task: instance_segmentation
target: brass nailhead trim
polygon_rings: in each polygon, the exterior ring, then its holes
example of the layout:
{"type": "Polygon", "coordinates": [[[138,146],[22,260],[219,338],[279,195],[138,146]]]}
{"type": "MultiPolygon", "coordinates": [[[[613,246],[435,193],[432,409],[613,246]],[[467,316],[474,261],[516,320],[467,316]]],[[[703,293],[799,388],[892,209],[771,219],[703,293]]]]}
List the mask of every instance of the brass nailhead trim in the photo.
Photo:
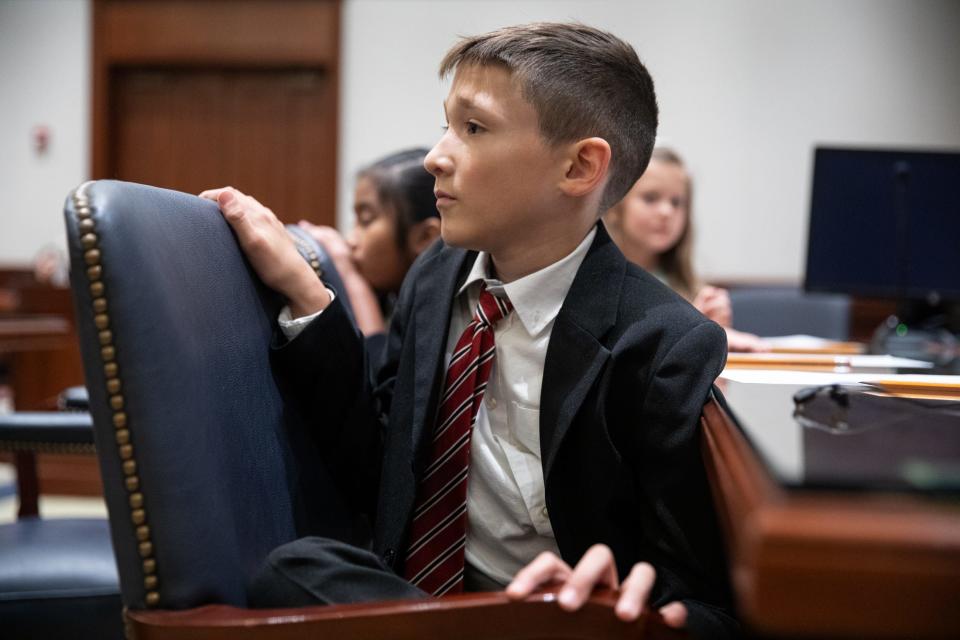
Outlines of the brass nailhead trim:
{"type": "Polygon", "coordinates": [[[302,251],[307,254],[306,260],[314,271],[319,279],[322,279],[323,273],[318,256],[311,246],[298,236],[290,233],[295,242],[302,251]]]}
{"type": "Polygon", "coordinates": [[[138,541],[138,552],[143,559],[142,566],[144,576],[145,600],[147,607],[156,607],[160,600],[153,547],[141,490],[128,421],[124,398],[120,393],[122,386],[116,361],[117,353],[107,311],[109,305],[105,297],[104,274],[101,251],[92,209],[86,190],[90,183],[86,183],[74,191],[72,196],[80,235],[80,243],[84,250],[83,258],[88,266],[86,273],[92,298],[93,321],[97,329],[110,407],[113,411],[112,422],[116,430],[117,451],[125,478],[131,519],[136,527],[135,534],[138,541]]]}

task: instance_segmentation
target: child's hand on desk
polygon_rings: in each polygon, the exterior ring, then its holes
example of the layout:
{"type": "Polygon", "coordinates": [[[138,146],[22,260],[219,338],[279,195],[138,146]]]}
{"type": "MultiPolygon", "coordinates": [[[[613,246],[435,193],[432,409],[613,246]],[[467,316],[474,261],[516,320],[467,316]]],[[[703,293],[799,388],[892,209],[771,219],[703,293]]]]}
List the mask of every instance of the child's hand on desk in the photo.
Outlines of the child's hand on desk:
{"type": "MultiPolygon", "coordinates": [[[[619,581],[612,551],[605,545],[597,544],[588,550],[574,569],[553,553],[545,552],[518,572],[506,590],[508,597],[517,600],[525,598],[538,588],[551,584],[563,583],[558,599],[560,606],[569,611],[577,610],[583,605],[596,587],[620,588],[620,596],[615,609],[617,617],[628,622],[636,620],[643,611],[656,578],[655,570],[650,564],[643,562],[636,564],[621,585],[619,581]]],[[[660,608],[659,612],[668,626],[682,629],[686,625],[687,611],[686,606],[680,602],[672,602],[660,608]]]]}
{"type": "Polygon", "coordinates": [[[263,283],[287,297],[294,317],[310,315],[325,308],[330,302],[329,294],[310,266],[300,255],[284,226],[271,210],[260,203],[254,198],[230,187],[203,191],[199,196],[218,204],[225,218],[236,234],[241,248],[263,283]]]}
{"type": "Polygon", "coordinates": [[[758,336],[753,334],[740,331],[727,327],[725,329],[727,335],[728,351],[733,352],[769,352],[771,348],[770,344],[758,336]]]}

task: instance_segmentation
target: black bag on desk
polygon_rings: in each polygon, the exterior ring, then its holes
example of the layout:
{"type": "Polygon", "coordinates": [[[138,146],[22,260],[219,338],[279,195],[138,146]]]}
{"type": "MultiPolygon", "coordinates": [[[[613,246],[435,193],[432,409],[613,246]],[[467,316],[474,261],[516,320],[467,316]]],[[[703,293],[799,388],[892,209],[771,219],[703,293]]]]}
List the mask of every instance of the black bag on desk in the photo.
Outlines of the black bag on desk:
{"type": "Polygon", "coordinates": [[[814,488],[923,491],[960,497],[960,401],[916,399],[886,395],[866,385],[828,385],[803,389],[794,396],[795,405],[794,416],[803,428],[804,486],[814,488]]]}

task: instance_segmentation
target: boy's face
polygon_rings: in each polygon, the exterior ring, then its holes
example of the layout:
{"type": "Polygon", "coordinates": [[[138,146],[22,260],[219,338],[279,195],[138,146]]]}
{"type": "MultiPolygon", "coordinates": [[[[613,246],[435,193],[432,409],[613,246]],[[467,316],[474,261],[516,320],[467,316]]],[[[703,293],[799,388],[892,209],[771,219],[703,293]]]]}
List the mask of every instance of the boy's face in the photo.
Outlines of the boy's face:
{"type": "Polygon", "coordinates": [[[459,67],[444,106],[448,127],[442,137],[425,158],[425,167],[436,179],[437,207],[441,216],[441,234],[445,242],[453,246],[486,251],[496,256],[514,252],[540,233],[549,232],[560,195],[557,185],[564,175],[564,161],[559,151],[551,147],[540,134],[536,109],[523,98],[509,71],[499,66],[474,65],[459,67]]]}

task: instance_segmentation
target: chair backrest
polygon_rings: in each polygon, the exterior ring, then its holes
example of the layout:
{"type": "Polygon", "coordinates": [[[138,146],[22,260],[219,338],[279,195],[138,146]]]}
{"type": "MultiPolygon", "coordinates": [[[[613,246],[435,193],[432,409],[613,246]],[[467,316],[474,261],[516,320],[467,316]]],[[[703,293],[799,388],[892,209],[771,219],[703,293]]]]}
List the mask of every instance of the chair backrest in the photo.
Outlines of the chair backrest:
{"type": "Polygon", "coordinates": [[[763,336],[780,336],[802,334],[843,341],[849,339],[850,323],[850,299],[847,295],[822,293],[808,293],[796,287],[751,287],[730,290],[734,328],[763,336]]]}
{"type": "MultiPolygon", "coordinates": [[[[84,183],[68,197],[65,212],[71,259],[71,275],[87,384],[124,603],[128,608],[187,608],[213,602],[246,606],[245,583],[273,547],[310,532],[337,536],[347,511],[313,456],[309,437],[297,429],[272,375],[269,360],[270,344],[282,300],[256,278],[214,203],[182,193],[116,181],[84,183]]],[[[337,274],[318,246],[302,235],[297,243],[313,250],[312,265],[329,279],[337,274]]]]}

